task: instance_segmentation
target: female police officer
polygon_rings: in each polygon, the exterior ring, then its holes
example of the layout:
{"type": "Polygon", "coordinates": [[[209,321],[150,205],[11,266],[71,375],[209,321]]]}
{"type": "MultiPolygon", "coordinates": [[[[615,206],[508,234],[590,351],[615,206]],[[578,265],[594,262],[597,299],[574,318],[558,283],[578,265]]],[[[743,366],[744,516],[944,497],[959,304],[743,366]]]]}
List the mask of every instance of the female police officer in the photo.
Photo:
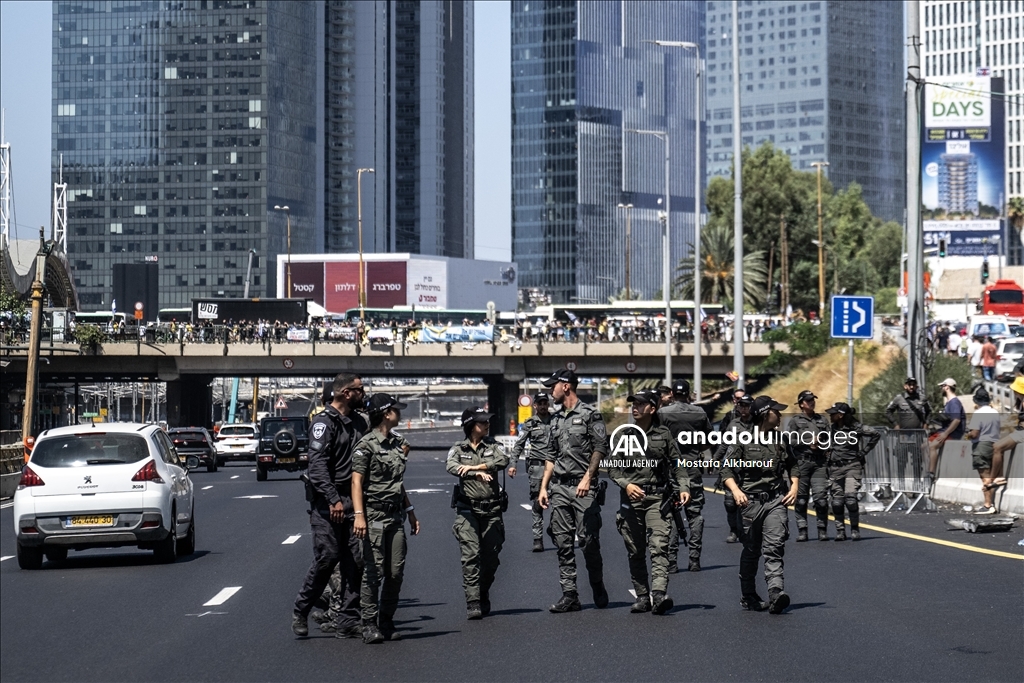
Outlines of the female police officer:
{"type": "Polygon", "coordinates": [[[508,496],[498,487],[497,472],[506,468],[509,458],[495,440],[489,437],[489,420],[494,416],[480,408],[469,408],[462,413],[462,424],[466,438],[455,444],[448,453],[446,471],[459,479],[453,495],[453,506],[457,510],[453,532],[460,545],[464,588],[467,604],[467,619],[476,620],[490,613],[489,591],[499,564],[499,556],[505,537],[502,513],[508,496]]]}
{"type": "Polygon", "coordinates": [[[367,401],[371,430],[354,447],[352,469],[352,493],[355,535],[363,540],[364,571],[361,588],[361,606],[364,643],[371,644],[401,639],[394,626],[393,617],[398,605],[406,554],[406,540],[402,519],[407,514],[412,535],[418,534],[420,526],[403,484],[409,447],[406,440],[392,431],[401,419],[400,410],[406,406],[387,394],[376,393],[367,401]]]}

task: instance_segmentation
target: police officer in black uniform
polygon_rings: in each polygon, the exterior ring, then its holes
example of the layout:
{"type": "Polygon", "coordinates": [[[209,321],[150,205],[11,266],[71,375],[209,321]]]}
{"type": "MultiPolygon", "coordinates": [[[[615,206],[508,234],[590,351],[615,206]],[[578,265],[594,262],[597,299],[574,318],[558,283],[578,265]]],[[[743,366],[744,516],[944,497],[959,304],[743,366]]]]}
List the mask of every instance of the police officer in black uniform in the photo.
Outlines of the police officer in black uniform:
{"type": "Polygon", "coordinates": [[[313,493],[310,518],[314,553],[314,560],[296,599],[291,629],[298,637],[308,636],[308,617],[314,603],[321,595],[328,584],[336,565],[341,564],[342,584],[342,608],[335,629],[335,637],[354,638],[362,635],[358,608],[363,565],[361,543],[353,534],[353,508],[351,496],[352,450],[368,426],[354,411],[364,403],[364,390],[360,376],[343,372],[334,379],[332,403],[316,416],[310,426],[308,477],[313,493]]]}
{"type": "Polygon", "coordinates": [[[827,470],[831,427],[829,419],[815,411],[816,397],[811,390],[803,390],[798,396],[797,403],[802,412],[790,418],[787,429],[792,435],[790,440],[791,450],[799,464],[799,484],[795,508],[798,531],[797,542],[809,541],[807,512],[809,500],[812,496],[817,523],[817,537],[819,541],[827,541],[828,501],[828,479],[827,470]]]}

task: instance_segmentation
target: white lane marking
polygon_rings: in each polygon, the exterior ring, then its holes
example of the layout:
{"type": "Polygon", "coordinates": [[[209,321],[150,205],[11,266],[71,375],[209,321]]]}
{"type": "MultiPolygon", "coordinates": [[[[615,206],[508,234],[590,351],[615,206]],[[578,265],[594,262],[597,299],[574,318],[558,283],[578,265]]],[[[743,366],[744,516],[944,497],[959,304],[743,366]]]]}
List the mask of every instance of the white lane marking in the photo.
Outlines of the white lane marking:
{"type": "Polygon", "coordinates": [[[15,556],[3,556],[1,557],[0,558],[0,562],[5,561],[9,559],[11,559],[15,556]]]}
{"type": "Polygon", "coordinates": [[[13,506],[13,501],[11,501],[6,503],[0,504],[0,509],[5,509],[13,506]]]}
{"type": "Polygon", "coordinates": [[[225,612],[206,611],[202,613],[198,613],[186,614],[186,616],[194,616],[199,618],[210,615],[223,615],[228,614],[225,612]]]}
{"type": "Polygon", "coordinates": [[[258,494],[254,495],[235,497],[235,499],[256,499],[273,498],[277,498],[277,495],[258,494]]]}
{"type": "Polygon", "coordinates": [[[282,544],[293,544],[301,538],[301,534],[295,535],[290,536],[283,541],[282,544]]]}
{"type": "Polygon", "coordinates": [[[210,600],[203,604],[204,607],[214,606],[218,606],[223,604],[242,588],[240,585],[235,587],[225,587],[210,600]]]}
{"type": "Polygon", "coordinates": [[[521,504],[521,507],[524,509],[529,511],[532,510],[532,506],[528,504],[521,504]]]}
{"type": "Polygon", "coordinates": [[[213,486],[212,485],[203,486],[201,490],[207,490],[213,488],[213,486]]]}
{"type": "Polygon", "coordinates": [[[432,489],[428,488],[426,489],[407,489],[407,493],[432,493],[441,492],[443,493],[447,491],[440,489],[432,489]]]}
{"type": "Polygon", "coordinates": [[[235,479],[239,478],[240,475],[235,475],[231,477],[229,478],[231,479],[235,479]]]}
{"type": "Polygon", "coordinates": [[[249,471],[252,472],[256,472],[256,470],[257,469],[253,468],[249,471]]]}
{"type": "Polygon", "coordinates": [[[629,593],[635,598],[637,597],[636,592],[634,589],[629,589],[629,593]]]}

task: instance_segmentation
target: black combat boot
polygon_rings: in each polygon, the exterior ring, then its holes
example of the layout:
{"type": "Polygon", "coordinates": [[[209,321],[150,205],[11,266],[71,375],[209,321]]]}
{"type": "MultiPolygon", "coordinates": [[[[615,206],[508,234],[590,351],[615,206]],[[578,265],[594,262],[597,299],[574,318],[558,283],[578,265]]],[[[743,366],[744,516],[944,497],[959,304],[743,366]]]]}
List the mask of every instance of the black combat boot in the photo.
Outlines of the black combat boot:
{"type": "Polygon", "coordinates": [[[298,612],[293,612],[292,629],[294,634],[299,637],[304,637],[308,636],[308,624],[307,617],[298,612]]]}
{"type": "Polygon", "coordinates": [[[758,612],[763,611],[768,608],[768,603],[762,600],[756,592],[749,594],[744,594],[741,600],[740,604],[743,609],[750,611],[754,611],[758,612]]]}
{"type": "Polygon", "coordinates": [[[837,532],[834,540],[837,542],[842,542],[847,540],[845,529],[845,527],[837,527],[837,532]]]}
{"type": "Polygon", "coordinates": [[[544,552],[544,546],[542,538],[538,538],[533,541],[533,547],[532,552],[544,552]]]}
{"type": "MultiPolygon", "coordinates": [[[[336,628],[332,629],[334,633],[334,637],[338,639],[349,639],[360,638],[362,635],[362,628],[358,625],[354,625],[347,627],[338,629],[336,628]]],[[[323,630],[323,624],[320,629],[323,630]]]]}
{"type": "Polygon", "coordinates": [[[402,636],[397,630],[392,618],[380,618],[380,631],[384,638],[389,641],[396,641],[401,640],[402,636]]]}
{"type": "Polygon", "coordinates": [[[642,595],[638,595],[630,610],[633,613],[642,613],[651,611],[652,607],[650,597],[647,593],[642,595]]]}
{"type": "Polygon", "coordinates": [[[658,615],[666,614],[674,605],[673,600],[663,591],[653,591],[651,597],[653,614],[658,615]]]}
{"type": "Polygon", "coordinates": [[[819,525],[817,528],[817,537],[819,541],[828,541],[829,539],[827,533],[827,526],[819,525]]]}
{"type": "Polygon", "coordinates": [[[861,541],[861,534],[858,528],[852,528],[851,531],[851,537],[852,541],[861,541]]]}
{"type": "Polygon", "coordinates": [[[491,611],[491,604],[488,591],[482,591],[481,593],[480,606],[482,614],[485,617],[489,615],[491,611]]]}
{"type": "Polygon", "coordinates": [[[807,542],[809,539],[808,532],[807,528],[801,528],[798,532],[798,536],[796,540],[798,542],[807,542]]]}
{"type": "Polygon", "coordinates": [[[768,609],[770,614],[781,614],[790,604],[790,598],[785,592],[779,589],[769,589],[769,607],[768,609]]]}
{"type": "Polygon", "coordinates": [[[701,566],[699,558],[695,559],[690,559],[689,561],[688,570],[691,572],[697,572],[701,571],[701,566]]]}
{"type": "Polygon", "coordinates": [[[384,637],[375,621],[365,621],[364,619],[362,627],[362,635],[364,644],[379,644],[384,642],[384,637]]]}
{"type": "Polygon", "coordinates": [[[602,609],[607,607],[609,603],[609,595],[602,581],[592,585],[595,607],[602,609]]]}
{"type": "Polygon", "coordinates": [[[578,595],[576,591],[564,592],[562,596],[558,602],[550,607],[549,611],[553,613],[562,613],[580,611],[582,607],[578,595]]]}
{"type": "Polygon", "coordinates": [[[480,601],[476,600],[467,602],[467,620],[478,620],[483,618],[483,613],[480,601]]]}
{"type": "Polygon", "coordinates": [[[319,624],[333,623],[336,617],[328,611],[313,611],[310,615],[311,619],[319,624]]]}

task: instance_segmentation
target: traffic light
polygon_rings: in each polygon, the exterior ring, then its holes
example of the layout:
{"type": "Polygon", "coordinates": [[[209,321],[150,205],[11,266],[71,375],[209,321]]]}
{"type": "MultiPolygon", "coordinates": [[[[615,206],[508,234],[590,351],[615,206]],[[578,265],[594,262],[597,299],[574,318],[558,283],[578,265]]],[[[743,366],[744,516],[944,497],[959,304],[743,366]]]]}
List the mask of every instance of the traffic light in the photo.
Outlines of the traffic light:
{"type": "Polygon", "coordinates": [[[989,277],[989,263],[986,257],[983,261],[981,271],[981,280],[982,284],[986,284],[989,277]]]}
{"type": "Polygon", "coordinates": [[[942,258],[946,257],[947,253],[947,240],[944,238],[939,238],[938,255],[941,259],[942,258]]]}

